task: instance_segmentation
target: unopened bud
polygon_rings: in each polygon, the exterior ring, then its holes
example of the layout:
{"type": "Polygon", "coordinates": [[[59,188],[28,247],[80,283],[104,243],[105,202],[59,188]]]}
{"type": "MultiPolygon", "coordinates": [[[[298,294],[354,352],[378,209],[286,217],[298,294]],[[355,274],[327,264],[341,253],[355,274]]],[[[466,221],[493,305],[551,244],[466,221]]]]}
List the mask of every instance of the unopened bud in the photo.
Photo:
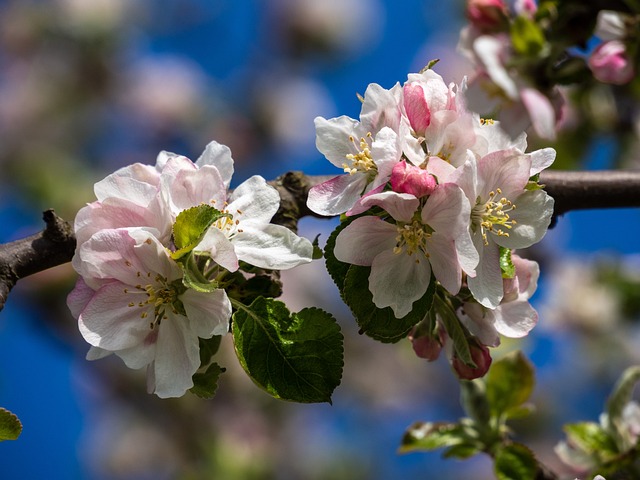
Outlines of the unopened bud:
{"type": "Polygon", "coordinates": [[[416,134],[422,134],[429,125],[431,117],[429,109],[422,86],[414,83],[406,83],[403,88],[404,105],[406,113],[412,128],[416,134]]]}
{"type": "Polygon", "coordinates": [[[471,24],[483,31],[493,31],[499,29],[506,24],[508,10],[503,0],[469,0],[467,4],[467,16],[471,24]]]}
{"type": "Polygon", "coordinates": [[[623,42],[616,40],[612,40],[603,43],[596,48],[592,53],[589,59],[589,66],[595,78],[604,83],[621,85],[629,82],[633,79],[635,74],[633,64],[623,42]]]}
{"type": "Polygon", "coordinates": [[[452,366],[460,379],[470,380],[482,377],[486,374],[490,367],[492,359],[488,348],[475,340],[470,340],[469,346],[472,359],[476,365],[475,368],[466,364],[454,353],[452,361],[452,366]]]}
{"type": "Polygon", "coordinates": [[[415,327],[409,336],[414,351],[418,357],[423,358],[429,361],[435,361],[439,356],[445,342],[445,338],[439,328],[435,334],[426,332],[423,334],[419,331],[418,327],[415,327]]]}
{"type": "Polygon", "coordinates": [[[400,161],[393,168],[390,180],[393,190],[399,193],[408,193],[420,198],[432,194],[436,186],[436,180],[434,176],[430,174],[425,170],[410,164],[405,161],[400,161]]]}

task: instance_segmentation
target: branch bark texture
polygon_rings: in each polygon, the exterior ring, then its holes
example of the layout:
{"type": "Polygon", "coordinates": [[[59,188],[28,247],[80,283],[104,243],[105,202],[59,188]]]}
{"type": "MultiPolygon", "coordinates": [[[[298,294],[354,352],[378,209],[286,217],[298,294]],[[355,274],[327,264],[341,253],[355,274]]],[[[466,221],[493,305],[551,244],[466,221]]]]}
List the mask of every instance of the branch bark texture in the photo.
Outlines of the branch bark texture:
{"type": "MultiPolygon", "coordinates": [[[[574,210],[626,207],[640,207],[640,171],[601,171],[581,172],[559,171],[543,171],[540,176],[540,182],[545,185],[545,189],[555,200],[554,219],[567,212],[574,210]]],[[[43,231],[29,237],[0,245],[0,311],[2,310],[10,292],[18,280],[34,273],[71,261],[76,247],[76,240],[71,225],[56,215],[53,210],[46,210],[43,215],[45,226],[43,231]]],[[[301,172],[289,172],[268,183],[277,189],[281,198],[281,207],[272,221],[296,231],[298,219],[307,216],[318,216],[308,209],[306,202],[310,188],[333,177],[330,176],[308,176],[301,172]]]]}

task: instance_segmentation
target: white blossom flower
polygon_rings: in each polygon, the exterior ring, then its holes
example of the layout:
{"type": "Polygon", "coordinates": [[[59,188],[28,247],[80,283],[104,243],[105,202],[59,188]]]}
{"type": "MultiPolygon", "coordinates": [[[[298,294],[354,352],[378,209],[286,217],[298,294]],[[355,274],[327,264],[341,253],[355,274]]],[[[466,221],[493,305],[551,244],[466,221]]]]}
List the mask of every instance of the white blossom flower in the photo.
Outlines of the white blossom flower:
{"type": "Polygon", "coordinates": [[[227,333],[232,306],[223,289],[205,293],[185,288],[182,282],[182,269],[170,258],[170,253],[156,238],[157,231],[141,228],[100,230],[80,247],[77,253],[80,279],[68,298],[69,308],[78,320],[80,332],[88,343],[94,347],[87,357],[94,360],[112,352],[118,355],[128,367],[136,369],[147,366],[148,389],[163,398],[180,396],[193,386],[192,377],[200,365],[198,338],[206,338],[227,333]]]}

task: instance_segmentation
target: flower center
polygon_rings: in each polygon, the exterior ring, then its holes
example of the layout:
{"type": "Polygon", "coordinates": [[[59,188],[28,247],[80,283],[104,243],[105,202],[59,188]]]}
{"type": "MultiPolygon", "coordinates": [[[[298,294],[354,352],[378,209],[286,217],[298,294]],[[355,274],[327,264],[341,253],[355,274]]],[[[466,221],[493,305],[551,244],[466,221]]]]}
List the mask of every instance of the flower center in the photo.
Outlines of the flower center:
{"type": "MultiPolygon", "coordinates": [[[[238,228],[240,221],[238,218],[234,219],[234,215],[230,213],[228,209],[226,208],[228,204],[225,201],[224,209],[220,211],[225,215],[215,221],[212,226],[222,231],[228,238],[232,237],[236,233],[243,232],[243,229],[238,228]]],[[[236,212],[236,217],[242,215],[242,211],[238,209],[236,212]]]]}
{"type": "Polygon", "coordinates": [[[367,132],[366,137],[361,137],[359,143],[356,143],[356,139],[352,136],[349,137],[350,142],[352,143],[357,153],[353,154],[347,154],[346,157],[350,164],[346,162],[342,164],[345,173],[352,175],[359,172],[362,173],[366,173],[372,171],[377,173],[377,167],[371,155],[371,146],[372,136],[371,132],[367,132]]]}
{"type": "MultiPolygon", "coordinates": [[[[429,257],[426,243],[427,239],[431,237],[432,231],[429,227],[414,219],[411,223],[397,226],[396,245],[393,250],[394,254],[400,254],[404,252],[410,256],[419,251],[423,253],[427,257],[429,257]]],[[[420,261],[419,256],[416,256],[416,264],[420,261]]]]}
{"type": "MultiPolygon", "coordinates": [[[[168,308],[172,313],[179,315],[184,315],[184,307],[178,297],[186,290],[179,279],[173,282],[168,282],[167,278],[157,273],[152,283],[135,285],[133,289],[127,288],[123,289],[125,294],[132,294],[143,295],[146,297],[137,302],[130,302],[127,307],[143,309],[139,318],[146,319],[153,310],[153,321],[150,322],[150,328],[153,329],[160,324],[162,320],[167,318],[167,312],[168,308]]],[[[151,280],[152,274],[149,272],[146,273],[136,272],[137,277],[151,280]]],[[[126,261],[128,266],[132,265],[126,261]]]]}
{"type": "Polygon", "coordinates": [[[510,218],[509,212],[516,210],[516,205],[504,197],[496,200],[497,196],[502,194],[501,188],[495,190],[489,193],[489,200],[483,204],[479,197],[471,213],[471,218],[474,231],[479,226],[485,246],[489,244],[487,233],[491,233],[495,235],[508,237],[510,233],[506,232],[516,224],[516,221],[510,218]]]}

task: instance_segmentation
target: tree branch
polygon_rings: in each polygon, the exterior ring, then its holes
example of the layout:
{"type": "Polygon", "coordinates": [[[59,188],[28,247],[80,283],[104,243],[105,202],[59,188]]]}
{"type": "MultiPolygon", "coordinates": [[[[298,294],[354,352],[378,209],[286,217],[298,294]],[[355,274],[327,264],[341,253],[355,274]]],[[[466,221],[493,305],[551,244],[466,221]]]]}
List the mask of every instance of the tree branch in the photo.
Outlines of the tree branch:
{"type": "MultiPolygon", "coordinates": [[[[545,189],[555,200],[554,220],[559,216],[571,210],[628,207],[640,207],[640,171],[601,171],[581,172],[559,171],[543,171],[540,176],[540,182],[545,185],[545,189]]],[[[34,273],[71,261],[76,247],[76,242],[72,227],[55,214],[53,210],[46,210],[43,215],[45,228],[42,232],[20,240],[0,245],[0,312],[3,308],[8,295],[18,280],[34,273]]],[[[277,189],[281,198],[281,206],[272,221],[296,231],[299,218],[307,216],[321,217],[308,209],[306,202],[310,188],[333,177],[331,176],[308,176],[301,172],[289,172],[268,183],[277,189]]]]}

